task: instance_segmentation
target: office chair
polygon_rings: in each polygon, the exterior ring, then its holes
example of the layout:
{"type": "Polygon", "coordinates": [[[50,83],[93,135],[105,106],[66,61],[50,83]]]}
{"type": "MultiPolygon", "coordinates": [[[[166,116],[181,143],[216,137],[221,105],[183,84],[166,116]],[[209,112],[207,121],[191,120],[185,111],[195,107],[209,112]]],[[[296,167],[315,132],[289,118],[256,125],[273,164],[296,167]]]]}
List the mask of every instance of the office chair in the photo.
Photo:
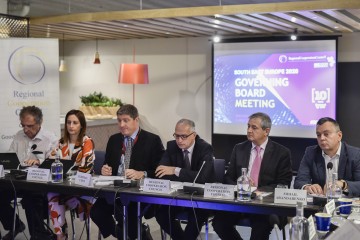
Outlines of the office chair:
{"type": "Polygon", "coordinates": [[[94,167],[94,173],[97,175],[101,175],[101,169],[104,163],[105,159],[105,151],[101,151],[95,150],[95,154],[94,167]]]}
{"type": "MultiPolygon", "coordinates": [[[[105,161],[105,151],[101,151],[95,150],[95,154],[94,169],[94,173],[97,175],[101,175],[101,169],[105,161]]],[[[100,230],[98,232],[98,240],[101,240],[102,238],[102,236],[100,230]]],[[[89,217],[89,221],[90,223],[90,219],[89,217]]]]}
{"type": "MultiPolygon", "coordinates": [[[[97,151],[95,149],[94,173],[96,174],[99,175],[101,174],[101,169],[105,160],[105,151],[97,151]]],[[[72,239],[75,240],[76,238],[75,225],[74,223],[76,215],[78,218],[76,209],[71,209],[70,212],[71,223],[72,233],[72,239]]],[[[85,224],[86,233],[87,235],[87,239],[90,239],[90,229],[91,221],[90,216],[84,220],[85,224]]],[[[101,240],[101,234],[99,230],[98,235],[98,239],[101,240]]]]}

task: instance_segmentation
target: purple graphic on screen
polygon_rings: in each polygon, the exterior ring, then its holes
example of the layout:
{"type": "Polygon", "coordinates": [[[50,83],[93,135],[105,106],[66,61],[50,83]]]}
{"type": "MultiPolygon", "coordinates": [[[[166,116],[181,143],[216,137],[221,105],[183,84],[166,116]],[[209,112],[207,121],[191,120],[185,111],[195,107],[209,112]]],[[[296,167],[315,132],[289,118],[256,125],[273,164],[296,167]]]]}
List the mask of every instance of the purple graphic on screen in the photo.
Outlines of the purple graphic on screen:
{"type": "Polygon", "coordinates": [[[328,52],[287,53],[275,54],[263,54],[233,55],[216,56],[214,60],[214,122],[219,123],[234,123],[247,122],[249,115],[258,111],[267,113],[271,118],[274,125],[302,125],[307,126],[315,124],[318,119],[324,116],[335,117],[335,91],[336,83],[335,79],[336,75],[335,52],[328,52]]]}

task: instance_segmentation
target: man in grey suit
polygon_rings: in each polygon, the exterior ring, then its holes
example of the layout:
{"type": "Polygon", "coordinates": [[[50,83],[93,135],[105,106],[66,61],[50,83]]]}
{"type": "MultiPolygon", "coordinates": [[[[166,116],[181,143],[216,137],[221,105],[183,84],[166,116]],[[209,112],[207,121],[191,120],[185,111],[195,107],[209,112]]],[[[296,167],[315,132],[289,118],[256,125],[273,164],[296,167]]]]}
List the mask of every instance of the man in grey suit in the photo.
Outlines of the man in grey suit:
{"type": "Polygon", "coordinates": [[[332,172],[338,172],[338,178],[337,185],[342,188],[343,192],[351,196],[360,196],[360,149],[349,145],[342,141],[342,133],[339,125],[337,121],[328,117],[318,119],[316,126],[316,133],[318,145],[308,147],[306,150],[299,167],[298,173],[294,183],[294,188],[307,190],[306,191],[311,194],[325,194],[324,187],[326,183],[327,175],[331,175],[332,172]],[[328,163],[332,162],[332,168],[327,170],[328,163]]]}
{"type": "MultiPolygon", "coordinates": [[[[242,173],[240,168],[248,168],[249,176],[251,177],[252,185],[257,187],[259,190],[272,191],[279,184],[290,185],[292,179],[291,156],[289,149],[273,141],[268,137],[271,129],[271,119],[267,114],[259,112],[251,115],[248,122],[247,135],[248,141],[243,142],[235,145],[231,155],[229,168],[225,175],[225,184],[236,184],[236,181],[242,173]],[[257,174],[255,171],[257,168],[257,174]]],[[[242,239],[235,227],[238,221],[243,218],[249,219],[252,228],[251,239],[256,240],[268,239],[272,228],[269,222],[269,217],[261,214],[247,214],[228,212],[223,212],[219,211],[215,215],[213,222],[214,229],[220,238],[224,240],[227,239],[231,240],[242,239]]]]}

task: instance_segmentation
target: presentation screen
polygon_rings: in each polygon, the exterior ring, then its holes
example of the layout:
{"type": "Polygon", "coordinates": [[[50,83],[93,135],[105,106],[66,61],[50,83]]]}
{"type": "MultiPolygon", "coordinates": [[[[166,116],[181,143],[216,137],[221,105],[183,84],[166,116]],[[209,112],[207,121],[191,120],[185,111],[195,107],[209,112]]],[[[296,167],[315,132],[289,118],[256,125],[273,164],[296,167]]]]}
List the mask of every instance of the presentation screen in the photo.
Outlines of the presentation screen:
{"type": "Polygon", "coordinates": [[[282,41],[262,42],[237,42],[215,43],[213,47],[213,134],[227,134],[246,135],[248,117],[255,112],[265,112],[272,118],[272,129],[269,136],[315,138],[315,124],[320,117],[336,117],[336,68],[337,64],[336,39],[325,40],[282,41]]]}

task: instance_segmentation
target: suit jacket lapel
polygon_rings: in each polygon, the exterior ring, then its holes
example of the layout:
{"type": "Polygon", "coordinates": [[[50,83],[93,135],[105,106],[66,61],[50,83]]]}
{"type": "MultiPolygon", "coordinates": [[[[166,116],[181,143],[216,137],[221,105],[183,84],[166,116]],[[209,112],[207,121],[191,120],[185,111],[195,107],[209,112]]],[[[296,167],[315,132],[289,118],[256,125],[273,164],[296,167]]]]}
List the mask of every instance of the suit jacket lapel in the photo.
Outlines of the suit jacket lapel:
{"type": "Polygon", "coordinates": [[[175,162],[176,166],[180,166],[181,168],[185,168],[184,158],[182,149],[181,149],[177,147],[178,150],[176,154],[176,158],[175,158],[177,162],[176,163],[175,162]]]}
{"type": "MultiPolygon", "coordinates": [[[[251,156],[252,145],[250,141],[248,141],[248,143],[245,147],[245,153],[248,153],[246,154],[242,154],[240,160],[240,166],[242,166],[242,168],[247,168],[249,171],[250,154],[251,156]]],[[[240,174],[239,176],[241,176],[241,171],[240,174]]]]}
{"type": "Polygon", "coordinates": [[[322,151],[320,147],[317,147],[317,150],[315,160],[315,164],[317,173],[319,177],[320,185],[322,188],[325,185],[326,181],[326,170],[325,163],[324,159],[322,155],[322,151]]]}
{"type": "Polygon", "coordinates": [[[341,149],[339,161],[338,170],[338,179],[344,179],[346,167],[347,161],[348,161],[347,156],[347,151],[346,146],[343,142],[341,149]]]}
{"type": "Polygon", "coordinates": [[[273,150],[273,145],[270,139],[268,139],[268,142],[264,152],[263,157],[261,163],[260,169],[258,182],[260,183],[261,179],[261,175],[262,176],[265,171],[266,173],[266,169],[271,163],[271,158],[273,150]]]}

